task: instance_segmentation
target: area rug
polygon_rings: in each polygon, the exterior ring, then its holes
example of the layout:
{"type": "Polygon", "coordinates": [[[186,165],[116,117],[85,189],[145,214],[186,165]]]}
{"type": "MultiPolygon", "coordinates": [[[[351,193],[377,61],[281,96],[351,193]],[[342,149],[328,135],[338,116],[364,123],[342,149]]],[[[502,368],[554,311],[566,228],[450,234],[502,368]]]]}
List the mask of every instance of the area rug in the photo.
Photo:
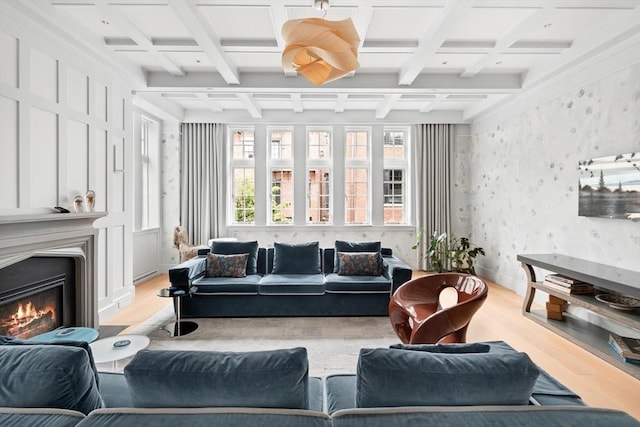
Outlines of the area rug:
{"type": "MultiPolygon", "coordinates": [[[[360,348],[387,347],[391,344],[399,342],[392,329],[388,317],[353,317],[221,318],[209,318],[187,319],[198,323],[198,329],[188,335],[173,338],[165,331],[159,328],[173,320],[172,306],[168,305],[142,324],[126,333],[147,335],[151,340],[148,349],[234,351],[238,352],[300,347],[306,347],[308,354],[311,376],[323,376],[339,373],[355,373],[360,348]]],[[[118,365],[119,371],[126,365],[126,361],[118,365]]]]}

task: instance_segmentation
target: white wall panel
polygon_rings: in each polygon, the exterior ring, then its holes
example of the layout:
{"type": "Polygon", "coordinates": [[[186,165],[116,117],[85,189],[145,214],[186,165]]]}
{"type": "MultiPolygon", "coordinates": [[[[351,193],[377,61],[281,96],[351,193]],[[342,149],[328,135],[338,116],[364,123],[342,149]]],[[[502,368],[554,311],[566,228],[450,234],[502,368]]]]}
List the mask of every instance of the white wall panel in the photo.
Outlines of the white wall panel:
{"type": "Polygon", "coordinates": [[[74,120],[67,120],[67,169],[66,174],[67,178],[66,193],[68,200],[72,201],[76,195],[84,196],[88,189],[88,125],[74,120]]]}
{"type": "Polygon", "coordinates": [[[0,62],[0,82],[4,83],[15,88],[18,84],[18,40],[14,37],[0,30],[0,58],[3,58],[0,62]]]}
{"type": "Polygon", "coordinates": [[[124,208],[125,188],[124,171],[124,143],[123,139],[112,135],[111,140],[112,149],[114,158],[113,162],[113,166],[112,182],[110,194],[111,197],[109,207],[109,212],[123,212],[124,208]]]}
{"type": "Polygon", "coordinates": [[[108,117],[107,100],[108,92],[108,88],[104,84],[100,82],[96,82],[94,88],[94,100],[95,102],[93,112],[93,116],[97,119],[106,121],[108,117]]]}
{"type": "Polygon", "coordinates": [[[107,247],[107,229],[99,229],[97,238],[98,256],[99,261],[97,267],[98,292],[97,293],[99,304],[107,298],[108,298],[107,277],[107,262],[108,258],[107,247]]]}
{"type": "Polygon", "coordinates": [[[122,250],[124,243],[124,226],[114,226],[109,229],[108,236],[108,243],[109,255],[107,261],[109,267],[108,270],[108,278],[109,292],[116,292],[120,291],[125,287],[124,272],[124,251],[122,250]]]}
{"type": "Polygon", "coordinates": [[[0,144],[0,158],[2,162],[0,169],[0,208],[14,208],[18,207],[18,114],[18,102],[8,98],[0,96],[0,137],[2,142],[0,144]]]}
{"type": "Polygon", "coordinates": [[[154,229],[134,233],[133,238],[133,274],[134,282],[154,274],[158,271],[159,245],[160,229],[154,229]]]}
{"type": "Polygon", "coordinates": [[[33,107],[30,111],[30,132],[31,138],[30,163],[30,207],[56,206],[58,202],[58,120],[57,114],[33,107]]]}
{"type": "Polygon", "coordinates": [[[58,95],[58,65],[57,60],[36,49],[31,49],[31,63],[29,79],[31,93],[42,97],[57,103],[58,95]]]}
{"type": "Polygon", "coordinates": [[[107,132],[102,129],[95,129],[94,134],[94,141],[92,147],[89,148],[93,150],[93,164],[90,169],[91,173],[89,187],[96,193],[96,203],[95,207],[96,211],[107,211],[107,163],[108,159],[107,146],[107,132]]]}
{"type": "Polygon", "coordinates": [[[88,77],[72,68],[67,68],[66,72],[67,82],[67,106],[72,109],[88,115],[88,77]]]}
{"type": "Polygon", "coordinates": [[[124,103],[124,99],[118,96],[114,96],[113,109],[113,113],[110,119],[113,125],[119,129],[124,130],[126,126],[124,125],[125,121],[124,110],[125,112],[124,103]]]}

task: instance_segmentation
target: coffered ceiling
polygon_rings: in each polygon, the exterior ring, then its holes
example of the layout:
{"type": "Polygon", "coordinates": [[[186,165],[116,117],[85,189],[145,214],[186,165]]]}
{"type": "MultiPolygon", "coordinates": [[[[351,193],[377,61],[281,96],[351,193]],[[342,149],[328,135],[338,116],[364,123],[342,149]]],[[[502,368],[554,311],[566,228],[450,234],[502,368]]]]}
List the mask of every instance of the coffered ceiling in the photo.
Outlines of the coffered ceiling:
{"type": "Polygon", "coordinates": [[[161,99],[187,112],[230,114],[251,119],[312,111],[335,114],[357,111],[376,121],[406,113],[428,120],[467,121],[509,97],[580,65],[598,52],[640,36],[640,0],[331,0],[325,19],[336,20],[351,18],[360,36],[359,58],[360,68],[349,76],[321,86],[315,86],[302,77],[282,70],[281,55],[284,45],[280,30],[287,19],[324,16],[312,6],[312,0],[29,0],[10,5],[80,44],[87,50],[136,77],[140,83],[137,93],[150,99],[161,99]]]}

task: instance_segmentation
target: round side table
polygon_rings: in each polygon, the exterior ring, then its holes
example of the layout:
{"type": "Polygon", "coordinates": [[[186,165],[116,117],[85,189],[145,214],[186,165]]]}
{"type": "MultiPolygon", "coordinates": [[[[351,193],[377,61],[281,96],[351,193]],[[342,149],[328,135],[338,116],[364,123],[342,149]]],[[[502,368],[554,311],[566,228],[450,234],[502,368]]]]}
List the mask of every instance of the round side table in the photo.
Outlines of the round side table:
{"type": "Polygon", "coordinates": [[[187,290],[185,289],[166,288],[160,289],[157,293],[158,297],[168,298],[170,297],[174,299],[174,304],[176,315],[176,321],[168,324],[161,328],[162,329],[168,331],[172,337],[179,337],[190,333],[194,331],[198,328],[198,324],[192,321],[181,321],[181,299],[186,296],[190,296],[197,291],[197,287],[193,286],[187,290]]]}
{"type": "Polygon", "coordinates": [[[150,341],[149,337],[142,335],[117,335],[95,341],[89,344],[92,351],[93,357],[96,364],[112,362],[114,372],[116,369],[116,361],[135,355],[140,350],[144,349],[149,345],[150,341]]]}

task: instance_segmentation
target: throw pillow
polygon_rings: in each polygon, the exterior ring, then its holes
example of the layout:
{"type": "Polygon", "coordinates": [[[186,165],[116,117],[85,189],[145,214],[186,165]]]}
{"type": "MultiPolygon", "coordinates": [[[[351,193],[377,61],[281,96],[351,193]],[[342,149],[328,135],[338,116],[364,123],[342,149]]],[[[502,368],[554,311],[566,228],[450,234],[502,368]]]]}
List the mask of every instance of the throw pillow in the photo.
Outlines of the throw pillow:
{"type": "Polygon", "coordinates": [[[483,353],[475,354],[442,354],[392,349],[361,349],[357,367],[356,400],[357,407],[437,406],[515,405],[527,405],[535,382],[539,374],[539,370],[526,354],[517,352],[506,354],[483,353]]]}
{"type": "Polygon", "coordinates": [[[248,261],[249,254],[232,255],[208,254],[207,257],[207,268],[205,272],[205,277],[233,277],[237,278],[246,277],[247,259],[248,261]]]}
{"type": "Polygon", "coordinates": [[[490,350],[490,345],[482,343],[448,343],[446,344],[395,344],[390,346],[389,348],[402,350],[423,351],[433,353],[462,354],[467,353],[488,353],[490,350]]]}
{"type": "Polygon", "coordinates": [[[309,409],[309,388],[307,351],[304,347],[269,351],[243,352],[144,350],[138,352],[123,371],[130,390],[134,407],[241,407],[309,409]]]}
{"type": "Polygon", "coordinates": [[[370,252],[338,252],[339,265],[338,274],[345,276],[378,276],[382,274],[381,260],[378,253],[370,252]]]}
{"type": "Polygon", "coordinates": [[[339,260],[338,253],[343,252],[374,252],[380,254],[381,252],[381,244],[379,241],[363,242],[352,242],[348,241],[336,240],[335,243],[334,268],[334,273],[338,273],[340,264],[339,260]]]}
{"type": "Polygon", "coordinates": [[[254,241],[238,242],[240,241],[213,241],[211,247],[211,253],[224,255],[243,254],[249,254],[247,262],[246,275],[257,274],[258,242],[254,241]]]}
{"type": "Polygon", "coordinates": [[[273,274],[320,274],[321,270],[319,242],[311,242],[295,244],[279,243],[274,243],[273,274]]]}

